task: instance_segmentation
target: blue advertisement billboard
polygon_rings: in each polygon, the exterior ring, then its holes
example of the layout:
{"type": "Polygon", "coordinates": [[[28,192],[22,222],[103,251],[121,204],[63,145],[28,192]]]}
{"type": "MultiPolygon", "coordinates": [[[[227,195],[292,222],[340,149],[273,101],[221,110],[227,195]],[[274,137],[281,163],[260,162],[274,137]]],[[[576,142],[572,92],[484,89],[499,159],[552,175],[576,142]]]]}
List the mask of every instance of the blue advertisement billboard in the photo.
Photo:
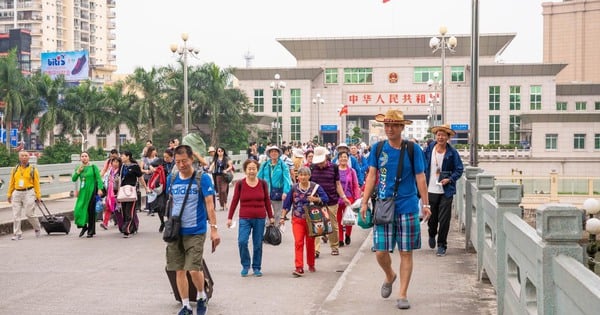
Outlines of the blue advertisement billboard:
{"type": "Polygon", "coordinates": [[[81,51],[57,52],[43,52],[41,55],[41,72],[48,75],[52,78],[54,78],[60,75],[64,75],[66,81],[77,81],[84,80],[89,78],[89,56],[88,51],[85,50],[81,51]]]}

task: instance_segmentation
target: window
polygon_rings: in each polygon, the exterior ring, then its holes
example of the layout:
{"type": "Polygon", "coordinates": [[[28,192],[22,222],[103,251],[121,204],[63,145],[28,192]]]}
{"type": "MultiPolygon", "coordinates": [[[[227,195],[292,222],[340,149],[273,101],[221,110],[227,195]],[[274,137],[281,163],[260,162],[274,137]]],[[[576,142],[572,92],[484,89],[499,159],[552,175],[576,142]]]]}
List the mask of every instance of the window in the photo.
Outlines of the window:
{"type": "Polygon", "coordinates": [[[530,86],[530,109],[533,110],[541,110],[542,106],[541,101],[541,86],[537,85],[535,86],[530,86]]]}
{"type": "Polygon", "coordinates": [[[510,129],[509,138],[509,144],[520,144],[520,135],[519,131],[520,127],[520,116],[514,115],[510,115],[509,120],[510,120],[510,124],[509,131],[510,129]]]}
{"type": "Polygon", "coordinates": [[[107,139],[106,135],[100,134],[98,135],[96,135],[96,147],[99,148],[105,149],[107,146],[107,139]]]}
{"type": "Polygon", "coordinates": [[[545,137],[545,149],[550,150],[556,150],[557,148],[557,141],[558,135],[556,134],[546,134],[545,137]]]}
{"type": "Polygon", "coordinates": [[[465,73],[464,66],[452,66],[451,69],[451,82],[464,82],[465,80],[465,73]]]}
{"type": "Polygon", "coordinates": [[[325,84],[337,84],[338,82],[338,69],[336,68],[328,68],[326,69],[325,70],[325,84]]]}
{"type": "Polygon", "coordinates": [[[253,107],[253,111],[256,112],[264,112],[264,90],[262,89],[256,89],[254,90],[253,107]]]}
{"type": "Polygon", "coordinates": [[[488,94],[489,98],[489,110],[499,110],[500,108],[500,87],[498,86],[489,86],[489,90],[488,94]]]}
{"type": "Polygon", "coordinates": [[[520,86],[510,86],[509,91],[509,105],[510,110],[521,110],[521,97],[520,86]]]}
{"type": "Polygon", "coordinates": [[[600,110],[600,102],[595,102],[595,110],[600,110]]]}
{"type": "Polygon", "coordinates": [[[489,144],[499,144],[500,142],[500,116],[498,115],[490,115],[489,118],[489,144]]]}
{"type": "Polygon", "coordinates": [[[586,109],[586,102],[582,101],[580,101],[575,103],[576,109],[578,111],[585,111],[586,109]]]}
{"type": "Polygon", "coordinates": [[[370,84],[373,82],[372,79],[373,73],[372,68],[344,68],[344,84],[370,84]]]}
{"type": "Polygon", "coordinates": [[[567,102],[556,102],[556,110],[559,111],[567,111],[567,102]]]}
{"type": "Polygon", "coordinates": [[[281,89],[273,89],[272,92],[272,112],[276,113],[278,112],[282,112],[283,96],[283,90],[281,89]]]}
{"type": "Polygon", "coordinates": [[[596,150],[600,150],[600,134],[595,134],[594,137],[594,149],[596,150]]]}
{"type": "Polygon", "coordinates": [[[301,117],[291,117],[291,141],[301,141],[301,117]]]}
{"type": "Polygon", "coordinates": [[[290,111],[293,112],[300,112],[301,110],[301,90],[299,89],[291,89],[290,91],[291,95],[290,104],[290,111]]]}
{"type": "Polygon", "coordinates": [[[574,134],[574,144],[573,148],[576,149],[581,149],[579,150],[585,149],[585,134],[574,134]]]}
{"type": "Polygon", "coordinates": [[[126,134],[119,134],[119,144],[122,145],[126,144],[127,142],[126,138],[126,134]]]}
{"type": "Polygon", "coordinates": [[[441,72],[441,67],[416,67],[414,68],[413,79],[414,83],[427,83],[428,80],[434,78],[434,73],[440,74],[441,72]]]}

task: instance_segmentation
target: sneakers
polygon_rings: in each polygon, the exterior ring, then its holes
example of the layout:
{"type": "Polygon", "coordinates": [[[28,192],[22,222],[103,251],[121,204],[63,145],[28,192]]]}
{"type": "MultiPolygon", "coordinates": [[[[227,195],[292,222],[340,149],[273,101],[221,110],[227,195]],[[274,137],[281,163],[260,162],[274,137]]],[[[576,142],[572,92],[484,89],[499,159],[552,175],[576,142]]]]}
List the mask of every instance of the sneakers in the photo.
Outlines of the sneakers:
{"type": "Polygon", "coordinates": [[[346,235],[345,238],[345,242],[344,240],[345,245],[350,245],[351,243],[351,239],[350,235],[346,235]]]}
{"type": "Polygon", "coordinates": [[[397,277],[397,275],[394,275],[394,277],[391,282],[388,283],[386,282],[383,283],[381,289],[381,294],[382,298],[387,298],[391,295],[392,291],[393,284],[395,281],[397,277]]]}
{"type": "Polygon", "coordinates": [[[21,235],[12,235],[14,236],[10,239],[13,240],[22,240],[23,238],[23,236],[21,235]]]}
{"type": "Polygon", "coordinates": [[[439,246],[436,255],[440,257],[442,257],[446,255],[446,247],[444,246],[439,246]]]}
{"type": "MultiPolygon", "coordinates": [[[[207,311],[208,307],[207,305],[208,301],[206,298],[204,299],[199,299],[197,302],[197,315],[205,315],[207,311]]],[[[192,314],[191,312],[190,314],[192,314]]]]}
{"type": "Polygon", "coordinates": [[[247,277],[248,275],[248,270],[247,268],[243,268],[240,273],[242,277],[247,277]]]}
{"type": "Polygon", "coordinates": [[[293,275],[297,277],[300,277],[304,275],[304,270],[301,268],[297,268],[293,271],[293,275]]]}
{"type": "Polygon", "coordinates": [[[193,311],[185,306],[178,312],[178,315],[193,315],[193,311]]]}
{"type": "Polygon", "coordinates": [[[435,237],[429,237],[428,244],[431,249],[435,248],[436,244],[436,240],[435,237]]]}
{"type": "Polygon", "coordinates": [[[400,309],[409,309],[410,307],[409,301],[405,298],[403,299],[397,299],[397,308],[400,309]]]}
{"type": "Polygon", "coordinates": [[[263,275],[261,271],[257,269],[255,269],[253,270],[254,276],[258,277],[262,277],[263,275]]]}
{"type": "Polygon", "coordinates": [[[41,231],[39,230],[35,230],[35,234],[36,238],[39,238],[41,235],[41,231]]]}

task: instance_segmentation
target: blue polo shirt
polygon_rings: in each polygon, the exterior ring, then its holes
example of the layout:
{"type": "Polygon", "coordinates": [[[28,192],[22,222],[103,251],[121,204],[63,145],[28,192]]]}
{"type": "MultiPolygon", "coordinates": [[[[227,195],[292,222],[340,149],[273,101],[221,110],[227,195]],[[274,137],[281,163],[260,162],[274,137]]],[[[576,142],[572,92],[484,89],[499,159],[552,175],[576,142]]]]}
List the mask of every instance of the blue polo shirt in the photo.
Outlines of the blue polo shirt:
{"type": "Polygon", "coordinates": [[[185,210],[181,219],[181,231],[182,235],[192,235],[205,234],[207,231],[207,212],[204,197],[214,195],[214,189],[210,175],[204,172],[201,176],[200,185],[200,189],[197,184],[197,180],[195,176],[187,179],[181,179],[181,174],[178,172],[170,176],[176,176],[171,187],[169,187],[172,178],[167,179],[167,190],[173,197],[172,215],[179,216],[181,212],[183,202],[188,185],[192,181],[188,198],[185,205],[185,210]]]}

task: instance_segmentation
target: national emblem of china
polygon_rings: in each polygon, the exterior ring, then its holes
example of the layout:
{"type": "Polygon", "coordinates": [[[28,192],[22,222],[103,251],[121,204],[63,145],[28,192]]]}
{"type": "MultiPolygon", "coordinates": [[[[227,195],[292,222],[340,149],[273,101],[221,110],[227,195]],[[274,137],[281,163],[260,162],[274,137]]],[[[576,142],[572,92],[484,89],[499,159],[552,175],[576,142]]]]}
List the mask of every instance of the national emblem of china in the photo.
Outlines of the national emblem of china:
{"type": "Polygon", "coordinates": [[[393,72],[392,72],[390,73],[389,73],[388,77],[389,83],[397,83],[398,81],[398,77],[397,73],[393,72]]]}

